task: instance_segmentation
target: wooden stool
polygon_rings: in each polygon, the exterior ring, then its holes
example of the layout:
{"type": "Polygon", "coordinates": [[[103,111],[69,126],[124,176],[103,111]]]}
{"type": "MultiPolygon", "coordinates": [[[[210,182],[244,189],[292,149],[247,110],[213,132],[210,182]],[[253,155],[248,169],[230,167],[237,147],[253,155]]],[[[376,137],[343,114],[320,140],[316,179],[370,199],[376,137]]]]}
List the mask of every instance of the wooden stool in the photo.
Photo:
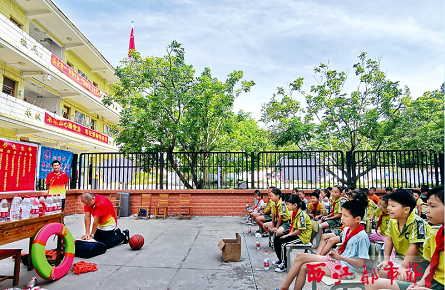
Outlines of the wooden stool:
{"type": "Polygon", "coordinates": [[[0,260],[10,257],[15,256],[15,258],[14,275],[12,276],[0,275],[0,282],[7,279],[13,279],[13,286],[17,285],[19,282],[20,265],[21,259],[21,249],[0,249],[0,260]]]}

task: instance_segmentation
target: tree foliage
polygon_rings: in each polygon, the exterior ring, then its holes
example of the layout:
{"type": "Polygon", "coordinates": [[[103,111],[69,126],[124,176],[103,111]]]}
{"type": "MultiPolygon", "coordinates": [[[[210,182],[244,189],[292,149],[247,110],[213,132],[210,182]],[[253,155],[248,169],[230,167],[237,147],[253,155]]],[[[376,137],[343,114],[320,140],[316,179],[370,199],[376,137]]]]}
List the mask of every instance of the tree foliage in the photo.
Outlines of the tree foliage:
{"type": "MultiPolygon", "coordinates": [[[[205,68],[199,76],[195,76],[195,71],[193,67],[185,62],[185,52],[183,46],[174,40],[167,48],[167,54],[162,57],[143,57],[137,52],[132,52],[129,58],[125,58],[115,70],[120,82],[113,86],[115,94],[103,100],[109,104],[114,100],[126,108],[122,112],[115,140],[123,152],[145,151],[162,152],[185,151],[191,152],[202,151],[211,151],[218,147],[219,137],[230,129],[234,99],[244,92],[248,92],[255,82],[242,80],[243,72],[235,70],[228,75],[226,81],[221,81],[213,77],[209,68],[205,68]]],[[[178,170],[179,177],[184,181],[178,170]]],[[[190,183],[185,185],[191,187],[190,183]]]]}

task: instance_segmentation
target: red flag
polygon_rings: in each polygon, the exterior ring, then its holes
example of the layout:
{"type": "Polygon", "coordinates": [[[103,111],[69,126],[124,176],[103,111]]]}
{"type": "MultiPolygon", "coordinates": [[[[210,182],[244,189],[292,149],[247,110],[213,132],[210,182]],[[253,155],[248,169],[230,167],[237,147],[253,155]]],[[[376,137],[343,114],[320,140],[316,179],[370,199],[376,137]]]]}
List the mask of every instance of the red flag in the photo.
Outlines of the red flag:
{"type": "Polygon", "coordinates": [[[132,24],[130,38],[129,45],[129,49],[128,53],[130,54],[131,50],[135,50],[134,32],[133,29],[133,21],[132,24]]]}

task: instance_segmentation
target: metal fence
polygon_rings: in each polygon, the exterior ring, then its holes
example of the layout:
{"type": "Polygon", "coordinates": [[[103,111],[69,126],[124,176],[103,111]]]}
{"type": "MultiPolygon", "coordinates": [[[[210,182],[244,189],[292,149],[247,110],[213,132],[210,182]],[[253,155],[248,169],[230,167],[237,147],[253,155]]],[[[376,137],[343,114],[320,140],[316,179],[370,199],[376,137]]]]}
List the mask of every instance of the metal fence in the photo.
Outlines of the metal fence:
{"type": "Polygon", "coordinates": [[[306,189],[323,188],[338,184],[359,187],[403,187],[414,188],[426,184],[432,187],[443,183],[444,165],[444,155],[433,152],[425,152],[418,150],[389,150],[385,151],[365,151],[345,152],[339,151],[278,151],[253,153],[237,152],[180,152],[158,153],[85,153],[80,155],[77,172],[72,174],[77,177],[77,188],[82,189],[204,189],[255,188],[264,189],[270,186],[275,186],[282,189],[306,189]]]}

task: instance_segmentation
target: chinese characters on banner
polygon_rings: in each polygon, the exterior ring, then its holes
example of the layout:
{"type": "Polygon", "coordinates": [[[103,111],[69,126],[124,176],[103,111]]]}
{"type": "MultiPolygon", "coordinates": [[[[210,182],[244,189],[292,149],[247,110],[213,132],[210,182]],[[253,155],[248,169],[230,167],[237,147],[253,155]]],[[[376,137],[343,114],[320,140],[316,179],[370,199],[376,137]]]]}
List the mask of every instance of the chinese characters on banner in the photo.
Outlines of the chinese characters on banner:
{"type": "Polygon", "coordinates": [[[108,144],[108,136],[107,136],[95,131],[88,128],[80,125],[71,121],[57,119],[51,116],[47,113],[45,113],[45,116],[44,123],[53,126],[66,130],[80,134],[94,139],[101,142],[108,144]]]}
{"type": "Polygon", "coordinates": [[[101,91],[97,88],[89,81],[84,78],[73,69],[53,54],[51,56],[51,61],[52,65],[58,69],[77,83],[93,94],[98,97],[101,97],[101,91]]]}
{"type": "Polygon", "coordinates": [[[1,176],[0,192],[11,191],[17,191],[34,190],[35,188],[36,167],[37,159],[37,146],[25,143],[9,141],[9,140],[0,139],[0,178],[1,176]]]}
{"type": "Polygon", "coordinates": [[[38,178],[41,179],[46,179],[47,174],[53,170],[51,164],[54,160],[58,160],[61,165],[61,171],[65,172],[69,177],[71,172],[71,165],[73,154],[72,152],[41,146],[40,151],[39,167],[39,171],[38,178]]]}

